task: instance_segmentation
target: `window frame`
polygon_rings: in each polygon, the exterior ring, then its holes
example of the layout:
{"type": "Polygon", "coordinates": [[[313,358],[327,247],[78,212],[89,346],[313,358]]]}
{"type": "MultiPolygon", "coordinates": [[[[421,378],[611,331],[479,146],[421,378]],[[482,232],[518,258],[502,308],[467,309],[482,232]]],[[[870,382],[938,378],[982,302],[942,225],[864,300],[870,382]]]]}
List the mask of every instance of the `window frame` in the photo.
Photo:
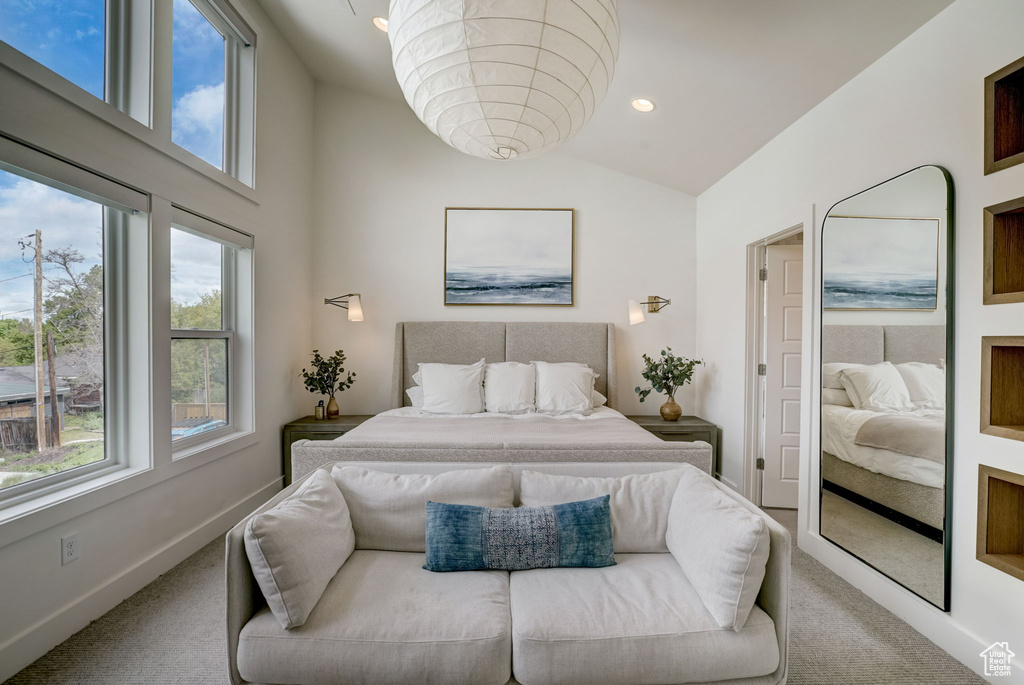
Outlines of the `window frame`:
{"type": "Polygon", "coordinates": [[[42,87],[64,100],[132,136],[169,157],[250,200],[255,201],[255,146],[257,33],[228,0],[189,0],[225,36],[225,112],[222,168],[216,167],[171,141],[171,113],[174,105],[171,94],[173,23],[171,3],[160,0],[106,0],[106,37],[104,61],[105,85],[103,98],[97,98],[83,88],[8,44],[0,41],[0,68],[42,87]]]}
{"type": "MultiPolygon", "coordinates": [[[[149,197],[133,189],[0,135],[0,169],[27,179],[80,197],[103,207],[103,303],[104,311],[103,334],[104,459],[96,462],[0,489],[0,511],[124,469],[131,466],[130,436],[126,427],[131,425],[135,412],[148,413],[148,403],[138,391],[124,392],[128,374],[128,289],[135,273],[130,257],[129,232],[144,232],[143,241],[148,244],[149,197]]],[[[141,389],[148,394],[149,384],[141,389]]]]}
{"type": "Polygon", "coordinates": [[[169,328],[169,340],[210,339],[227,340],[227,380],[226,384],[227,426],[177,440],[168,434],[173,462],[202,452],[212,446],[252,432],[254,406],[252,389],[254,382],[254,370],[252,366],[252,271],[253,237],[238,230],[202,217],[177,206],[172,206],[171,230],[179,230],[221,244],[221,329],[169,328]]]}

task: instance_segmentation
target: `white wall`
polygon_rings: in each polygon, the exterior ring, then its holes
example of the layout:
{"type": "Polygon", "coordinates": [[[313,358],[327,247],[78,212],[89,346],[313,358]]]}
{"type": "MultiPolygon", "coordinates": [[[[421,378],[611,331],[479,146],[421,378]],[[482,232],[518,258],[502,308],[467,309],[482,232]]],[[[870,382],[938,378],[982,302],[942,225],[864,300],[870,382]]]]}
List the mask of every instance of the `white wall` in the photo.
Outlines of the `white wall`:
{"type": "MultiPolygon", "coordinates": [[[[632,388],[640,384],[641,353],[656,354],[667,345],[688,357],[694,352],[694,198],[676,191],[557,154],[519,162],[503,163],[477,159],[452,150],[428,131],[405,105],[318,83],[315,108],[315,251],[313,273],[316,299],[353,292],[361,292],[366,321],[350,324],[343,310],[314,304],[314,343],[323,351],[344,348],[358,382],[338,398],[343,413],[370,413],[389,409],[395,322],[423,320],[510,320],[614,322],[618,327],[619,409],[627,413],[656,413],[662,401],[652,396],[641,406],[632,388]],[[444,307],[443,302],[444,207],[555,207],[576,209],[575,307],[444,307]],[[650,295],[669,297],[674,303],[637,326],[628,326],[626,300],[650,295]]],[[[676,397],[688,414],[694,409],[689,387],[676,397]]]]}
{"type": "MultiPolygon", "coordinates": [[[[1018,655],[1024,654],[1024,583],[975,560],[978,463],[1024,473],[1024,443],[979,434],[980,342],[983,335],[1024,335],[1024,303],[982,307],[982,207],[1024,194],[1024,165],[986,177],[983,173],[983,77],[1024,55],[1024,4],[1016,0],[959,0],[751,157],[746,162],[698,198],[698,351],[711,363],[710,381],[698,388],[698,413],[723,426],[724,474],[737,479],[741,470],[744,393],[745,244],[805,220],[816,204],[819,218],[834,202],[912,168],[932,162],[950,169],[956,186],[957,273],[955,454],[952,583],[952,610],[948,615],[936,610],[808,531],[816,505],[812,503],[813,481],[805,479],[802,490],[800,545],[972,668],[981,669],[980,650],[993,642],[1007,640],[1018,655]]],[[[813,429],[805,425],[802,476],[814,475],[813,429]]],[[[805,264],[811,265],[820,234],[811,231],[806,245],[805,264]]],[[[1000,681],[1024,683],[1024,662],[1017,656],[1014,678],[1000,681]]],[[[811,357],[813,347],[807,342],[804,357],[811,357]]]]}
{"type": "Polygon", "coordinates": [[[73,513],[46,529],[0,547],[0,682],[7,678],[224,531],[278,490],[281,478],[280,427],[304,409],[304,394],[295,378],[309,344],[311,225],[312,116],[313,84],[311,77],[259,9],[249,6],[259,33],[257,153],[257,189],[250,200],[83,112],[63,104],[52,95],[0,69],[0,129],[88,165],[255,234],[255,324],[257,444],[181,474],[182,464],[162,464],[143,476],[154,484],[127,496],[117,495],[125,481],[102,491],[109,502],[84,513],[73,513]],[[79,534],[81,557],[62,568],[59,553],[60,537],[73,531],[79,534]],[[5,97],[16,87],[25,97],[5,97]]]}

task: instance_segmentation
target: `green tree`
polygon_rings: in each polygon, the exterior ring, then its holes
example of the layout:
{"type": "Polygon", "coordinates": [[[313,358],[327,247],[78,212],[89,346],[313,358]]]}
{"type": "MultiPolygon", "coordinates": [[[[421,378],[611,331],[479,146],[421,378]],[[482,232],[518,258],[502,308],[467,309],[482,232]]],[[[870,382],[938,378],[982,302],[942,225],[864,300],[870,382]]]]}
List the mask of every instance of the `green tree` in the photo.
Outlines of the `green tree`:
{"type": "Polygon", "coordinates": [[[0,366],[22,366],[31,365],[34,360],[34,341],[33,336],[30,332],[26,333],[26,328],[31,331],[31,324],[28,320],[20,321],[12,319],[0,320],[0,366]]]}
{"type": "MultiPolygon", "coordinates": [[[[209,348],[209,402],[222,403],[227,401],[227,346],[223,341],[207,339],[177,339],[172,342],[171,357],[172,403],[196,403],[206,401],[206,349],[209,348]]],[[[219,289],[201,294],[198,301],[190,303],[181,303],[171,299],[171,327],[177,329],[189,329],[218,330],[223,329],[221,295],[219,289]]]]}
{"type": "Polygon", "coordinates": [[[98,264],[84,270],[79,267],[85,260],[79,251],[69,246],[48,250],[43,254],[43,261],[51,274],[47,277],[47,298],[43,304],[45,321],[44,329],[53,331],[56,352],[69,364],[76,369],[75,385],[77,393],[99,392],[101,399],[104,373],[103,350],[104,329],[103,320],[103,267],[98,264]]]}

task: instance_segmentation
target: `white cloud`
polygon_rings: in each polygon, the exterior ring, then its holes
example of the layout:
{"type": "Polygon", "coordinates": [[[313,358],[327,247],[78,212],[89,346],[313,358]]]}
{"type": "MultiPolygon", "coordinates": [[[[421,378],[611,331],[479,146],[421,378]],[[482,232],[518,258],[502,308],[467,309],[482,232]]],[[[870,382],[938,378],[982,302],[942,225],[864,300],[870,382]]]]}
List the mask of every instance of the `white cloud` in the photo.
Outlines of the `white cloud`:
{"type": "Polygon", "coordinates": [[[181,97],[174,105],[172,116],[172,138],[174,142],[214,165],[220,168],[222,159],[224,103],[224,82],[215,85],[199,86],[181,97]]]}
{"type": "MultiPolygon", "coordinates": [[[[95,203],[32,181],[0,172],[0,218],[0,279],[6,279],[33,271],[33,264],[22,262],[23,252],[18,243],[22,239],[32,236],[37,228],[41,231],[44,250],[70,246],[78,250],[86,260],[80,268],[87,269],[101,261],[102,207],[95,203]]],[[[31,307],[33,300],[33,280],[29,277],[0,282],[0,313],[6,313],[31,307]]],[[[26,250],[23,257],[31,259],[33,255],[31,250],[26,250]]],[[[43,275],[53,272],[48,268],[43,275]]]]}
{"type": "Polygon", "coordinates": [[[201,295],[221,288],[221,253],[222,249],[220,244],[180,230],[173,230],[171,241],[171,262],[172,266],[171,293],[173,300],[182,303],[194,303],[199,301],[201,295]]]}

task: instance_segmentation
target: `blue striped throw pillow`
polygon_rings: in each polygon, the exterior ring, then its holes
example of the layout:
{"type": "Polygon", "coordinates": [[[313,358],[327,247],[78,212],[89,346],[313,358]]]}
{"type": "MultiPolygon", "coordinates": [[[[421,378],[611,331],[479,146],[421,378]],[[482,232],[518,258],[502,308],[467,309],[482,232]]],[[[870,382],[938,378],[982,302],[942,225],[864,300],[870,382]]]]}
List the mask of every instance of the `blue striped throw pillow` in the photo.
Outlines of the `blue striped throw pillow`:
{"type": "Polygon", "coordinates": [[[426,506],[426,563],[423,568],[431,571],[506,570],[559,567],[603,567],[615,564],[611,529],[609,494],[592,499],[543,507],[492,508],[427,501],[426,506]]]}

